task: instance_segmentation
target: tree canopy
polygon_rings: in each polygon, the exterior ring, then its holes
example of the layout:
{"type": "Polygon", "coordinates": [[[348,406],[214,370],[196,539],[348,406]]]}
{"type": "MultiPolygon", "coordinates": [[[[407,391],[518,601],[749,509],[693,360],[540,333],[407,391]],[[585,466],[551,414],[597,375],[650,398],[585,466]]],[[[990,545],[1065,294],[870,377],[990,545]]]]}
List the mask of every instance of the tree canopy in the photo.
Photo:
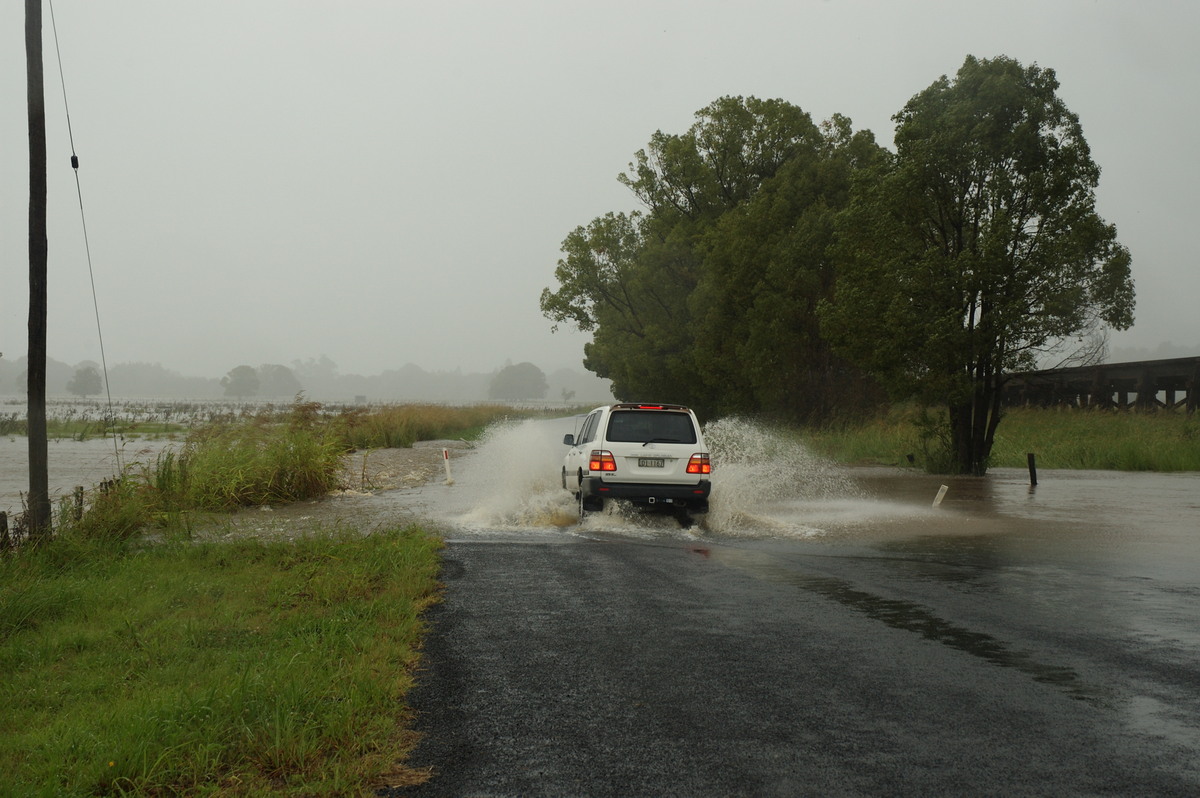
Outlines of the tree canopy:
{"type": "Polygon", "coordinates": [[[884,381],[897,395],[917,394],[948,409],[951,471],[983,474],[1001,413],[1001,390],[1007,372],[1034,367],[1037,354],[1059,348],[1106,325],[1122,330],[1132,323],[1133,295],[1129,252],[1116,241],[1116,229],[1096,215],[1094,190],[1100,177],[1077,119],[1058,96],[1054,70],[1023,66],[1005,56],[986,61],[968,57],[953,80],[943,76],[896,113],[896,152],[857,178],[851,204],[839,217],[837,293],[822,308],[823,329],[837,351],[884,381]]]}
{"type": "Polygon", "coordinates": [[[817,332],[814,308],[833,283],[828,252],[835,212],[846,204],[853,169],[882,155],[868,132],[854,133],[849,120],[839,116],[820,127],[802,109],[781,100],[725,97],[698,111],[694,125],[682,136],[657,132],[620,179],[646,207],[643,211],[604,214],[567,235],[555,275],[560,287],[542,291],[541,306],[546,317],[594,333],[585,350],[584,366],[613,382],[617,398],[685,402],[707,413],[761,412],[803,419],[826,411],[838,384],[859,379],[829,351],[817,332]]]}
{"type": "Polygon", "coordinates": [[[294,397],[303,391],[303,387],[291,369],[281,364],[263,364],[256,370],[259,382],[259,393],[265,397],[294,397]]]}
{"type": "Polygon", "coordinates": [[[953,79],[943,76],[897,112],[894,154],[839,114],[818,125],[803,110],[782,100],[724,97],[703,108],[685,134],[656,132],[619,179],[644,206],[636,211],[607,213],[567,234],[555,272],[558,286],[541,292],[541,309],[550,320],[593,333],[584,350],[584,366],[612,382],[618,399],[680,401],[709,414],[763,414],[795,421],[821,420],[877,404],[882,384],[895,396],[914,397],[946,407],[948,451],[940,468],[979,475],[985,471],[1001,409],[1002,388],[1008,372],[1032,368],[1047,353],[1067,354],[1132,323],[1133,295],[1129,254],[1094,208],[1099,175],[1077,118],[1058,96],[1055,72],[1002,57],[986,60],[968,57],[953,79]]]}

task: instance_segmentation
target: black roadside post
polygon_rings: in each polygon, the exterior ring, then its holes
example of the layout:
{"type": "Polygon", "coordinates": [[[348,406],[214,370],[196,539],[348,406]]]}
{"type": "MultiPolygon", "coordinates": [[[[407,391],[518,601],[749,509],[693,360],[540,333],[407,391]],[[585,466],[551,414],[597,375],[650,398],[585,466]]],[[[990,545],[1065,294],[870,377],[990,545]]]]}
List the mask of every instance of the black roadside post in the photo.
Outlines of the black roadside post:
{"type": "Polygon", "coordinates": [[[1030,478],[1030,485],[1036,487],[1038,483],[1037,478],[1035,455],[1034,453],[1027,453],[1027,459],[1030,478]]]}

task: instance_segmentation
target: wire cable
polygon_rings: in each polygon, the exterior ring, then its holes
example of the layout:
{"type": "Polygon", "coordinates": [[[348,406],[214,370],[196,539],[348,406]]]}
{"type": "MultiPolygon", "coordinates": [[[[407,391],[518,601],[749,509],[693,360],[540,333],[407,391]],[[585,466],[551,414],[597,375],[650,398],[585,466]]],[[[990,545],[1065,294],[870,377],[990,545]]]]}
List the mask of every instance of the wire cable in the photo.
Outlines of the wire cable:
{"type": "Polygon", "coordinates": [[[59,70],[67,128],[71,152],[71,165],[74,173],[80,212],[82,230],[91,288],[107,403],[106,410],[106,428],[112,430],[112,439],[118,470],[122,467],[115,426],[112,401],[94,272],[78,167],[79,161],[75,148],[65,81],[65,74],[62,66],[61,51],[54,12],[53,0],[48,0],[57,63],[59,70]]]}

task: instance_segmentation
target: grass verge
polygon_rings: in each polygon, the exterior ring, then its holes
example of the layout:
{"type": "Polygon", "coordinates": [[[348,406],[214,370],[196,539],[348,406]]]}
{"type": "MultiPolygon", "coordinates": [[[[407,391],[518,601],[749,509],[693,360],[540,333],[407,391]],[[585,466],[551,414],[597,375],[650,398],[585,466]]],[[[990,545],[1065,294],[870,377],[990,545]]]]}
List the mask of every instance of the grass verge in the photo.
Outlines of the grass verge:
{"type": "MultiPolygon", "coordinates": [[[[1068,409],[1040,409],[1018,408],[1008,410],[998,426],[990,467],[1026,467],[1028,453],[1035,453],[1039,467],[1054,469],[1090,469],[1169,472],[1200,471],[1200,418],[1170,412],[1146,413],[1068,409]]],[[[859,423],[804,430],[800,435],[806,444],[824,455],[841,462],[853,464],[875,463],[907,465],[910,453],[916,466],[926,467],[938,457],[935,416],[911,407],[896,407],[885,415],[859,423]]]]}
{"type": "Polygon", "coordinates": [[[198,544],[183,542],[136,546],[64,535],[41,547],[28,547],[0,562],[0,772],[4,773],[1,795],[361,795],[372,786],[419,782],[421,774],[407,771],[401,761],[414,740],[402,707],[422,630],[420,611],[435,599],[438,541],[411,526],[365,536],[346,531],[324,531],[293,542],[244,541],[198,544]]]}

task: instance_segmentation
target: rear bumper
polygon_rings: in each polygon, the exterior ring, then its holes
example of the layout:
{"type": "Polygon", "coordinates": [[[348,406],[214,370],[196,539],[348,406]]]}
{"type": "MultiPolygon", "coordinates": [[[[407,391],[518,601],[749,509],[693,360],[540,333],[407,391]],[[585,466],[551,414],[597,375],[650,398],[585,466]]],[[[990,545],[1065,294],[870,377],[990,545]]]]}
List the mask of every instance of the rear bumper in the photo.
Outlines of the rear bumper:
{"type": "Polygon", "coordinates": [[[708,498],[711,491],[711,481],[703,480],[693,484],[656,484],[607,482],[595,477],[584,477],[581,482],[581,491],[584,497],[591,497],[609,499],[619,499],[645,505],[683,505],[699,511],[706,510],[708,498]]]}

